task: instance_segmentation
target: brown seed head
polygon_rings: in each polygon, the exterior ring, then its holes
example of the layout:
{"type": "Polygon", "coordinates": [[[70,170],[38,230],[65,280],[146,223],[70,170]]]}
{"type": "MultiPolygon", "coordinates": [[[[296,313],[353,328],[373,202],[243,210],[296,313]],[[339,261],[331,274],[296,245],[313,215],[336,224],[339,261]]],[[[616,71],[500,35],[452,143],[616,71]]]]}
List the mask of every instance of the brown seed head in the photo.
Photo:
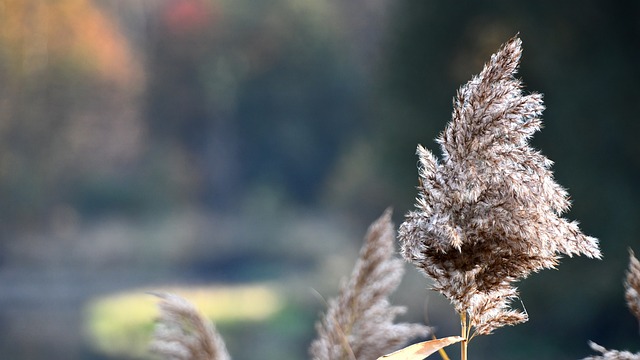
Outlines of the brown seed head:
{"type": "Polygon", "coordinates": [[[459,313],[466,312],[477,334],[487,334],[499,327],[527,321],[526,313],[510,309],[509,304],[518,294],[512,283],[540,270],[555,267],[561,254],[601,258],[597,239],[584,235],[576,223],[560,217],[570,206],[567,192],[554,180],[551,168],[552,162],[527,144],[532,135],[541,128],[541,115],[544,108],[541,94],[523,94],[521,82],[514,77],[521,57],[521,39],[514,37],[500,48],[481,72],[459,90],[454,101],[452,120],[437,140],[441,147],[442,159],[438,159],[426,148],[418,146],[420,184],[415,210],[408,213],[398,232],[403,256],[434,280],[434,288],[445,295],[459,313]]]}

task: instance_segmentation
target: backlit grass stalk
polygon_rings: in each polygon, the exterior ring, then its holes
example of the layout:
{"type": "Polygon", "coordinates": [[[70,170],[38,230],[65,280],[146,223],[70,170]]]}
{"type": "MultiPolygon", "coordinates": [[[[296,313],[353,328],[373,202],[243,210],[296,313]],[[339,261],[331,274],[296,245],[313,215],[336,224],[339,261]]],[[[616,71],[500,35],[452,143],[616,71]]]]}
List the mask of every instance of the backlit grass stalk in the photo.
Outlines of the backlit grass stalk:
{"type": "Polygon", "coordinates": [[[461,341],[461,360],[467,360],[467,355],[468,333],[468,327],[466,313],[464,313],[464,312],[460,314],[461,322],[461,336],[464,340],[461,341]]]}
{"type": "Polygon", "coordinates": [[[159,304],[160,316],[157,323],[151,347],[151,351],[165,359],[178,360],[227,360],[231,359],[224,342],[214,325],[202,316],[190,302],[183,298],[174,294],[162,293],[157,295],[161,300],[159,304]]]}
{"type": "Polygon", "coordinates": [[[350,278],[343,285],[337,297],[329,300],[328,309],[316,326],[318,335],[311,345],[310,350],[311,358],[315,360],[360,360],[375,359],[399,348],[413,338],[426,336],[431,329],[421,324],[393,323],[396,315],[403,313],[405,308],[390,305],[388,297],[398,286],[404,273],[402,260],[395,257],[395,231],[391,219],[391,211],[387,210],[383,215],[370,226],[350,278]]]}
{"type": "MultiPolygon", "coordinates": [[[[640,321],[640,261],[635,257],[634,253],[630,248],[629,253],[629,264],[624,284],[625,290],[625,298],[629,309],[634,316],[640,321]]],[[[582,359],[585,360],[640,360],[640,352],[635,354],[628,351],[610,350],[593,342],[589,342],[591,349],[601,354],[599,355],[595,355],[582,359]]]]}
{"type": "Polygon", "coordinates": [[[561,255],[585,255],[592,258],[601,258],[597,239],[582,234],[577,224],[562,217],[570,205],[567,192],[554,181],[550,160],[528,145],[528,140],[542,127],[541,115],[544,108],[541,94],[523,94],[521,82],[515,77],[521,55],[521,40],[515,36],[500,48],[477,76],[460,88],[455,98],[452,119],[438,139],[442,154],[440,160],[424,147],[418,145],[419,169],[419,183],[415,209],[409,212],[399,229],[399,239],[403,256],[434,281],[433,288],[450,300],[461,319],[462,359],[467,360],[467,345],[475,335],[486,335],[503,326],[520,324],[528,320],[526,311],[511,308],[511,302],[519,297],[514,283],[534,272],[555,267],[561,255]]]}

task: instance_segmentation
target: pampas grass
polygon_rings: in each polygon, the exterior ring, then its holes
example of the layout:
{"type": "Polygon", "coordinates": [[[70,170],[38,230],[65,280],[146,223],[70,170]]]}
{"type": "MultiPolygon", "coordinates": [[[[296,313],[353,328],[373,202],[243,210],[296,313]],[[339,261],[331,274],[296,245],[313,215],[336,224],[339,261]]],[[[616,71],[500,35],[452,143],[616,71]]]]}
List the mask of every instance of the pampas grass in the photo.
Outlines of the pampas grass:
{"type": "Polygon", "coordinates": [[[640,360],[640,354],[634,354],[627,351],[609,350],[591,341],[589,344],[591,348],[595,351],[600,353],[602,355],[592,356],[582,359],[585,360],[640,360]]]}
{"type": "Polygon", "coordinates": [[[202,317],[192,304],[183,298],[174,294],[162,293],[156,295],[161,299],[159,303],[160,313],[150,350],[168,360],[231,360],[224,342],[214,325],[202,317]]]}
{"type": "MultiPolygon", "coordinates": [[[[624,283],[625,289],[625,298],[629,309],[640,322],[640,262],[635,256],[632,250],[629,250],[629,266],[626,274],[626,278],[624,283]]],[[[582,360],[640,360],[640,353],[633,354],[627,351],[609,350],[593,342],[589,342],[590,347],[601,355],[588,357],[582,360]]]]}
{"type": "Polygon", "coordinates": [[[626,274],[625,289],[625,297],[628,307],[634,316],[640,321],[640,261],[635,256],[633,251],[629,249],[629,266],[626,274]]]}
{"type": "MultiPolygon", "coordinates": [[[[475,335],[486,335],[505,325],[515,325],[528,320],[526,312],[510,307],[518,293],[513,283],[543,269],[555,268],[561,255],[585,255],[592,258],[601,258],[597,240],[582,233],[576,223],[560,217],[570,206],[567,192],[554,180],[551,168],[552,162],[528,144],[528,140],[541,128],[541,115],[544,108],[541,94],[523,94],[521,82],[515,77],[522,51],[520,38],[514,36],[494,54],[481,72],[459,90],[455,99],[452,120],[437,140],[443,153],[440,160],[424,147],[418,145],[419,169],[419,191],[415,210],[408,213],[398,232],[403,256],[434,281],[433,288],[449,299],[460,316],[462,325],[462,337],[469,340],[475,335]]],[[[463,341],[462,359],[466,359],[467,341],[463,341]]]]}
{"type": "Polygon", "coordinates": [[[310,351],[311,357],[315,360],[358,360],[375,359],[398,348],[413,338],[426,336],[429,332],[429,328],[420,324],[394,323],[394,318],[405,311],[405,308],[390,305],[388,297],[399,285],[404,272],[402,261],[394,257],[395,232],[391,219],[391,211],[387,210],[381,217],[370,226],[353,271],[349,279],[341,288],[340,293],[336,298],[329,300],[327,311],[317,325],[318,338],[311,344],[310,351]]]}

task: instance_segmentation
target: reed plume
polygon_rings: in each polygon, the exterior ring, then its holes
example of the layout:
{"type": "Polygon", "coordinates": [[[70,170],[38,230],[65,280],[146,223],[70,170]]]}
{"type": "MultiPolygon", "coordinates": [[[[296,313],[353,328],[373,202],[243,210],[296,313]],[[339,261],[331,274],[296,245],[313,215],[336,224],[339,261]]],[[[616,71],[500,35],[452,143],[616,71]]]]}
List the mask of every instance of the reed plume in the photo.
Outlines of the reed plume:
{"type": "Polygon", "coordinates": [[[592,356],[582,359],[585,360],[640,360],[640,354],[634,354],[627,351],[609,350],[591,341],[589,344],[591,348],[595,351],[600,353],[602,355],[592,356]]]}
{"type": "Polygon", "coordinates": [[[404,307],[391,306],[387,297],[398,287],[404,272],[402,261],[394,257],[395,232],[391,219],[391,210],[386,210],[383,215],[370,226],[356,263],[348,282],[342,285],[339,295],[329,301],[326,313],[316,325],[318,335],[310,347],[310,356],[316,360],[371,360],[395,350],[413,338],[427,335],[429,328],[421,324],[394,323],[395,317],[405,311],[404,307]]]}
{"type": "MultiPolygon", "coordinates": [[[[624,284],[625,288],[625,297],[628,308],[640,322],[640,262],[635,256],[632,250],[629,250],[630,255],[629,266],[624,284]]],[[[602,355],[588,357],[582,360],[640,360],[640,353],[633,354],[627,351],[609,350],[593,342],[589,342],[590,347],[595,351],[600,353],[602,355]]]]}
{"type": "Polygon", "coordinates": [[[570,206],[567,192],[555,182],[551,169],[552,161],[528,145],[528,140],[542,127],[541,116],[544,107],[541,93],[523,94],[521,81],[515,78],[521,55],[521,39],[514,37],[501,47],[491,58],[480,73],[459,89],[455,98],[452,119],[437,140],[442,152],[442,158],[438,159],[428,150],[421,146],[416,149],[419,160],[419,192],[414,210],[409,212],[399,229],[402,256],[435,281],[433,287],[449,299],[461,317],[464,338],[487,334],[502,326],[527,322],[527,312],[510,308],[512,301],[519,296],[513,283],[543,269],[555,268],[561,255],[585,255],[591,258],[601,258],[597,239],[584,235],[576,223],[560,217],[570,206]]]}
{"type": "Polygon", "coordinates": [[[151,345],[151,351],[166,359],[177,360],[231,360],[224,342],[214,325],[202,317],[191,303],[178,295],[164,293],[156,294],[161,300],[159,304],[160,314],[151,345]]]}
{"type": "Polygon", "coordinates": [[[635,317],[640,321],[640,262],[635,256],[632,250],[629,250],[630,254],[629,267],[626,274],[625,287],[625,297],[628,307],[635,317]]]}

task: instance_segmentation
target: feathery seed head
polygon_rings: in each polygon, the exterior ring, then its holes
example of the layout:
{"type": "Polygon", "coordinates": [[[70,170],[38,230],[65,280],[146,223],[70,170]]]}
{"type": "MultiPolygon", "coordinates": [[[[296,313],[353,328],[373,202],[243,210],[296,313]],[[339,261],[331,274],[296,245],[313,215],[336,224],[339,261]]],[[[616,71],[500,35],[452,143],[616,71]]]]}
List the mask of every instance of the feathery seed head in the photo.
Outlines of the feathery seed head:
{"type": "Polygon", "coordinates": [[[589,344],[591,348],[595,351],[600,353],[602,355],[596,355],[585,358],[582,360],[640,360],[640,353],[634,354],[628,351],[609,350],[591,341],[589,344]]]}
{"type": "Polygon", "coordinates": [[[424,325],[404,323],[394,323],[395,316],[404,312],[404,307],[392,306],[387,298],[399,285],[404,272],[402,260],[394,257],[395,230],[391,220],[391,211],[387,210],[383,215],[370,226],[359,256],[348,282],[342,288],[337,298],[329,300],[327,312],[316,326],[318,335],[311,345],[310,352],[314,360],[358,360],[375,359],[398,348],[413,338],[427,335],[430,329],[424,325]]]}
{"type": "Polygon", "coordinates": [[[160,314],[151,345],[151,351],[165,359],[178,360],[230,360],[231,358],[227,351],[224,341],[213,324],[204,318],[191,303],[178,295],[166,293],[153,294],[161,299],[158,305],[160,310],[160,314]]]}
{"type": "Polygon", "coordinates": [[[630,255],[629,267],[626,274],[625,287],[625,296],[629,309],[640,322],[640,261],[635,256],[633,251],[629,249],[630,255]]]}
{"type": "MultiPolygon", "coordinates": [[[[629,249],[630,256],[629,267],[626,274],[625,284],[625,297],[629,308],[634,315],[640,320],[640,262],[635,256],[633,251],[629,249]]],[[[640,353],[636,353],[634,354],[627,351],[611,350],[605,348],[593,342],[589,342],[590,347],[601,355],[595,355],[582,359],[585,360],[640,360],[640,353]]]]}
{"type": "Polygon", "coordinates": [[[560,217],[570,206],[567,192],[555,182],[551,169],[552,162],[529,145],[528,140],[543,126],[540,118],[544,108],[541,94],[524,95],[521,82],[515,77],[521,54],[521,40],[515,36],[493,55],[482,71],[457,92],[451,121],[437,140],[443,156],[439,161],[430,151],[421,146],[416,149],[419,160],[419,191],[415,210],[409,212],[398,231],[403,256],[434,280],[434,287],[449,299],[459,313],[466,312],[477,334],[487,334],[499,327],[527,321],[527,314],[509,308],[509,304],[518,294],[512,283],[542,269],[555,267],[561,254],[601,258],[597,240],[582,233],[577,224],[560,217]]]}

